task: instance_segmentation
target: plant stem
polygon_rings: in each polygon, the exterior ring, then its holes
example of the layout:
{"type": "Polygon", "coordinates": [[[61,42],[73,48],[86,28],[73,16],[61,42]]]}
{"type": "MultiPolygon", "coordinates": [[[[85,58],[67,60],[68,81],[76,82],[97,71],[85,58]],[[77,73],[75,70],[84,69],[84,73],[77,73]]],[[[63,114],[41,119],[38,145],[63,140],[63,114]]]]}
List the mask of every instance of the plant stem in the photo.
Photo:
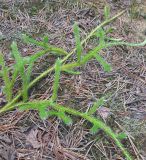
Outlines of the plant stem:
{"type": "MultiPolygon", "coordinates": [[[[47,100],[43,100],[45,101],[38,101],[30,102],[30,107],[31,105],[31,103],[39,104],[42,103],[51,107],[55,110],[59,112],[61,112],[65,113],[65,112],[71,115],[77,116],[85,119],[90,122],[94,125],[98,126],[98,128],[102,129],[105,133],[113,139],[119,148],[120,148],[124,155],[127,159],[128,160],[132,160],[131,156],[129,154],[121,143],[117,137],[117,135],[112,131],[110,127],[109,127],[104,123],[100,120],[96,118],[89,114],[77,111],[76,110],[71,108],[67,106],[63,106],[52,102],[53,101],[47,100]]],[[[19,107],[23,106],[27,104],[29,106],[29,102],[27,103],[22,103],[24,102],[16,104],[17,106],[18,107],[19,107]]],[[[29,109],[31,108],[27,108],[29,109]]]]}
{"type": "MultiPolygon", "coordinates": [[[[106,25],[116,19],[124,13],[125,13],[126,10],[124,10],[113,17],[107,20],[106,20],[90,32],[90,33],[81,43],[82,45],[86,43],[94,34],[98,29],[106,25]]],[[[28,89],[30,89],[32,87],[39,81],[43,78],[47,76],[48,74],[49,73],[55,69],[55,65],[45,71],[36,78],[29,84],[28,89]]],[[[14,99],[2,108],[0,109],[0,113],[2,113],[15,108],[14,106],[12,107],[13,104],[17,102],[22,95],[22,92],[20,92],[14,99]]],[[[61,63],[65,62],[76,50],[76,47],[75,50],[74,48],[72,52],[71,52],[61,60],[61,63]]]]}
{"type": "Polygon", "coordinates": [[[117,138],[116,134],[104,123],[96,118],[92,117],[93,116],[86,114],[88,113],[82,113],[71,108],[64,106],[56,104],[54,104],[50,105],[54,107],[53,108],[59,111],[60,111],[60,109],[72,115],[81,117],[85,119],[93,124],[96,124],[100,128],[108,135],[113,139],[119,148],[120,148],[127,159],[128,160],[132,160],[131,156],[129,154],[118,139],[117,138]]]}

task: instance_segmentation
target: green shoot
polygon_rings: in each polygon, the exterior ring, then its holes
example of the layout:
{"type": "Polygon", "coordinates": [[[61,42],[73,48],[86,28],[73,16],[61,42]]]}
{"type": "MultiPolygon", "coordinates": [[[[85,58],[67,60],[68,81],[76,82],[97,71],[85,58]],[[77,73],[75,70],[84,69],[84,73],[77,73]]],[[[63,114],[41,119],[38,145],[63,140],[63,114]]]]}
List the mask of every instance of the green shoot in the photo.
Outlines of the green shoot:
{"type": "Polygon", "coordinates": [[[43,39],[44,44],[46,44],[50,41],[49,40],[48,36],[44,36],[43,39]]]}
{"type": "Polygon", "coordinates": [[[123,140],[123,139],[127,138],[127,135],[124,133],[119,133],[117,136],[117,137],[119,140],[123,140]]]}
{"type": "Polygon", "coordinates": [[[88,112],[89,115],[93,115],[97,110],[100,106],[104,105],[105,101],[104,97],[100,98],[97,102],[95,102],[88,112]]]}
{"type": "Polygon", "coordinates": [[[63,71],[69,74],[76,75],[78,75],[82,73],[80,72],[71,70],[67,70],[66,68],[66,70],[64,69],[63,71]]]}
{"type": "Polygon", "coordinates": [[[80,63],[81,61],[81,56],[83,49],[80,39],[79,28],[77,24],[78,23],[75,23],[73,28],[74,32],[75,39],[76,45],[77,58],[77,62],[80,63]]]}
{"type": "Polygon", "coordinates": [[[104,59],[105,58],[103,58],[98,54],[94,54],[94,56],[99,63],[100,63],[103,68],[105,72],[107,72],[111,71],[111,65],[107,63],[104,59]]]}
{"type": "Polygon", "coordinates": [[[72,119],[63,112],[58,112],[57,115],[66,125],[71,125],[72,123],[72,119]]]}
{"type": "Polygon", "coordinates": [[[53,91],[52,98],[51,98],[53,102],[56,101],[57,98],[57,94],[59,86],[60,73],[61,69],[61,61],[58,59],[55,64],[55,75],[53,87],[53,91]]]}
{"type": "MultiPolygon", "coordinates": [[[[23,103],[19,103],[15,105],[18,107],[20,108],[18,109],[24,109],[22,110],[29,109],[35,109],[40,108],[42,104],[46,106],[48,106],[54,110],[48,111],[50,112],[42,113],[43,115],[44,113],[46,117],[48,113],[48,116],[54,116],[54,115],[58,117],[62,120],[68,125],[72,123],[72,120],[64,113],[70,114],[72,115],[81,117],[85,119],[91,123],[92,123],[93,127],[90,129],[91,133],[95,134],[99,129],[101,129],[108,135],[112,138],[113,138],[118,147],[122,150],[124,154],[127,159],[128,160],[132,160],[132,159],[129,154],[125,149],[122,144],[121,145],[120,139],[107,125],[100,120],[89,115],[90,114],[80,112],[73,109],[69,107],[60,105],[52,102],[53,101],[47,100],[43,100],[45,101],[38,101],[23,103]]],[[[44,109],[41,110],[44,111],[44,109]]]]}
{"type": "Polygon", "coordinates": [[[96,134],[99,130],[100,129],[98,125],[94,124],[93,125],[93,126],[90,130],[91,135],[92,134],[96,134]]]}
{"type": "Polygon", "coordinates": [[[110,17],[110,7],[106,5],[104,8],[104,16],[105,20],[109,19],[110,17]]]}
{"type": "Polygon", "coordinates": [[[25,72],[25,68],[23,59],[20,54],[18,50],[16,42],[13,42],[11,46],[12,50],[12,54],[14,57],[16,62],[16,66],[18,70],[22,80],[22,84],[23,96],[23,100],[26,101],[28,100],[28,92],[27,94],[28,90],[27,92],[28,88],[28,82],[27,80],[29,76],[30,78],[30,75],[26,75],[25,72]]]}
{"type": "Polygon", "coordinates": [[[64,50],[61,48],[55,47],[51,45],[50,45],[46,42],[48,42],[48,37],[45,36],[43,40],[44,41],[37,41],[34,39],[24,34],[23,33],[22,38],[25,43],[35,44],[34,45],[41,47],[46,50],[46,49],[53,52],[54,53],[58,55],[67,55],[68,53],[64,50]]]}
{"type": "Polygon", "coordinates": [[[5,86],[4,91],[5,92],[7,101],[10,102],[12,99],[12,89],[11,80],[9,78],[9,70],[7,66],[5,64],[4,59],[2,54],[0,54],[0,64],[2,68],[1,71],[1,75],[3,79],[4,83],[5,86]]]}

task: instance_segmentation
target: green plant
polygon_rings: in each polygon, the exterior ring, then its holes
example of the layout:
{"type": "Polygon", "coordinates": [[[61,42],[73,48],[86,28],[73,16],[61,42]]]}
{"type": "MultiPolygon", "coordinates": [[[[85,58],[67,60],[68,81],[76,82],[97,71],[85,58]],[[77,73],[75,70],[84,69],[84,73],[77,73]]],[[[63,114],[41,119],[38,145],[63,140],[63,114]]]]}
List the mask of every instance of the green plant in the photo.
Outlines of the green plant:
{"type": "Polygon", "coordinates": [[[104,59],[100,54],[101,50],[109,47],[117,45],[138,46],[142,46],[146,44],[146,39],[144,42],[137,44],[124,42],[118,39],[113,39],[108,37],[107,33],[102,27],[115,19],[119,16],[125,12],[122,12],[114,17],[109,18],[109,9],[105,8],[105,20],[102,24],[97,27],[82,41],[80,40],[79,27],[75,22],[74,28],[74,32],[76,44],[76,48],[70,53],[68,53],[62,49],[53,46],[48,44],[48,37],[44,37],[43,41],[37,41],[28,36],[24,35],[23,34],[23,38],[26,43],[30,43],[41,47],[42,49],[41,51],[35,54],[28,57],[22,57],[18,50],[16,42],[13,42],[11,46],[12,48],[12,54],[14,58],[16,63],[15,63],[13,68],[8,68],[5,64],[2,54],[0,56],[1,74],[0,74],[4,81],[5,87],[5,92],[8,102],[4,107],[0,109],[0,113],[3,113],[16,107],[17,107],[21,110],[37,110],[41,118],[42,119],[46,119],[50,116],[56,116],[62,120],[68,125],[72,124],[72,120],[70,115],[78,116],[90,122],[94,126],[90,129],[92,133],[96,133],[100,127],[101,129],[113,139],[117,145],[123,152],[123,153],[128,160],[131,160],[132,158],[123,146],[120,141],[121,137],[125,137],[125,135],[123,134],[116,135],[107,125],[100,120],[94,117],[95,112],[99,106],[104,104],[104,99],[103,97],[96,102],[94,104],[89,110],[88,112],[83,113],[66,106],[59,105],[57,102],[57,96],[59,85],[60,76],[61,72],[65,72],[73,74],[80,74],[80,72],[74,70],[77,68],[84,65],[90,60],[94,58],[98,61],[105,71],[109,72],[111,69],[111,65],[107,63],[104,59]],[[53,71],[54,69],[55,72],[52,97],[48,100],[43,100],[37,101],[37,100],[29,102],[28,99],[28,89],[35,85],[38,81],[45,77],[49,72],[53,71]],[[58,58],[54,66],[50,68],[45,71],[35,79],[30,82],[32,69],[34,62],[45,54],[54,54],[58,56],[58,57],[65,56],[63,59],[58,58]],[[92,37],[97,39],[97,46],[87,53],[83,55],[83,47],[84,43],[88,41],[92,37]],[[15,81],[19,74],[22,81],[22,90],[13,99],[13,88],[15,81]],[[65,63],[66,61],[76,51],[77,60],[69,63],[65,63]],[[19,102],[19,98],[22,96],[23,98],[22,102],[19,102]],[[13,73],[11,78],[10,73],[13,73]]]}

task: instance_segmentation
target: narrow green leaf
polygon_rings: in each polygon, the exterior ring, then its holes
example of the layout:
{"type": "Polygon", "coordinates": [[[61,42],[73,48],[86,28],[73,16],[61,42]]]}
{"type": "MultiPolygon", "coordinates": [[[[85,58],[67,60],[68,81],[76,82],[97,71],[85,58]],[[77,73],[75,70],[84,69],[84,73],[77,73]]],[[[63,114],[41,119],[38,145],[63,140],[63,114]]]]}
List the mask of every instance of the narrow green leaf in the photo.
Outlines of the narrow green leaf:
{"type": "Polygon", "coordinates": [[[55,75],[54,79],[53,88],[52,100],[53,102],[56,101],[57,97],[58,90],[59,86],[59,82],[61,69],[61,61],[62,60],[58,59],[55,64],[55,75]]]}
{"type": "Polygon", "coordinates": [[[123,40],[121,39],[117,39],[109,37],[106,37],[106,39],[114,42],[119,42],[123,40]]]}
{"type": "Polygon", "coordinates": [[[35,63],[31,62],[30,62],[28,67],[27,68],[27,73],[26,71],[27,79],[27,83],[31,82],[30,81],[32,71],[33,65],[35,63]]]}
{"type": "Polygon", "coordinates": [[[21,56],[19,51],[18,50],[16,42],[12,42],[11,49],[12,47],[12,54],[14,57],[16,62],[16,66],[20,74],[22,79],[26,78],[25,77],[25,70],[24,66],[23,59],[21,56]]]}
{"type": "Polygon", "coordinates": [[[103,96],[102,98],[98,99],[98,101],[94,103],[92,107],[90,109],[87,114],[91,115],[95,113],[97,111],[97,107],[98,108],[101,106],[105,103],[105,100],[103,96]]]}
{"type": "Polygon", "coordinates": [[[68,63],[61,66],[61,70],[63,71],[68,70],[73,70],[75,68],[80,66],[81,65],[77,62],[71,62],[73,63],[68,63]]]}
{"type": "Polygon", "coordinates": [[[94,57],[94,55],[100,52],[104,47],[103,45],[99,45],[93,49],[86,54],[82,59],[81,64],[84,65],[85,64],[94,57]]]}
{"type": "Polygon", "coordinates": [[[106,44],[106,47],[110,47],[119,45],[123,45],[133,47],[145,46],[146,44],[146,38],[143,42],[139,43],[130,43],[121,41],[119,42],[113,42],[106,44]]]}
{"type": "Polygon", "coordinates": [[[104,8],[104,14],[105,20],[108,20],[110,17],[110,7],[106,5],[104,8]]]}
{"type": "Polygon", "coordinates": [[[12,50],[12,54],[14,57],[15,58],[17,67],[23,69],[23,58],[21,56],[19,50],[18,52],[18,48],[16,42],[13,41],[11,45],[12,50]]]}
{"type": "Polygon", "coordinates": [[[45,44],[48,44],[49,40],[48,36],[44,36],[43,41],[45,44]]]}
{"type": "Polygon", "coordinates": [[[123,140],[123,139],[127,138],[127,135],[124,133],[119,133],[117,136],[117,137],[119,140],[123,140]]]}
{"type": "Polygon", "coordinates": [[[111,65],[106,62],[99,54],[95,54],[94,56],[96,59],[100,64],[103,68],[105,72],[107,72],[111,71],[112,67],[111,69],[111,65]]]}
{"type": "Polygon", "coordinates": [[[17,78],[19,70],[18,72],[18,70],[16,66],[17,65],[14,65],[13,72],[11,80],[11,88],[13,88],[17,78]]]}
{"type": "Polygon", "coordinates": [[[2,68],[1,72],[5,87],[4,91],[5,91],[7,101],[10,102],[12,99],[12,94],[11,81],[9,77],[9,70],[7,66],[5,64],[4,59],[2,54],[0,52],[0,64],[2,68]]]}
{"type": "Polygon", "coordinates": [[[73,28],[74,32],[75,39],[76,43],[76,48],[77,56],[77,60],[80,64],[81,60],[81,55],[83,51],[83,49],[80,39],[79,27],[78,27],[77,23],[75,23],[73,28]]]}
{"type": "Polygon", "coordinates": [[[65,72],[73,75],[77,75],[81,74],[81,72],[70,70],[62,70],[65,72]]]}
{"type": "Polygon", "coordinates": [[[48,112],[46,106],[39,106],[38,111],[39,109],[39,115],[42,120],[46,120],[48,117],[48,112]]]}
{"type": "Polygon", "coordinates": [[[58,111],[50,110],[49,110],[47,114],[48,114],[48,117],[54,116],[58,117],[58,111]]]}
{"type": "Polygon", "coordinates": [[[103,28],[99,28],[101,29],[97,30],[97,34],[96,34],[98,38],[99,36],[99,43],[102,47],[103,45],[105,49],[105,44],[106,34],[105,30],[103,28]]]}
{"type": "MultiPolygon", "coordinates": [[[[38,41],[30,37],[25,34],[22,34],[22,38],[25,43],[28,43],[33,44],[37,46],[42,46],[40,47],[46,48],[46,44],[43,43],[45,42],[38,41]]],[[[49,48],[49,45],[48,46],[49,48]]]]}
{"type": "Polygon", "coordinates": [[[99,130],[100,129],[98,125],[94,124],[92,128],[90,130],[91,135],[92,134],[96,134],[99,130]]]}
{"type": "Polygon", "coordinates": [[[27,75],[25,73],[25,68],[24,64],[25,65],[23,60],[23,56],[22,58],[21,55],[19,51],[18,52],[18,48],[16,42],[12,42],[11,49],[12,47],[12,55],[14,56],[16,63],[16,65],[20,74],[22,81],[23,98],[24,101],[27,101],[28,97],[28,88],[27,75]]]}
{"type": "Polygon", "coordinates": [[[63,112],[58,112],[58,117],[67,125],[72,125],[72,119],[63,112]]]}
{"type": "Polygon", "coordinates": [[[111,27],[109,28],[105,31],[106,34],[113,33],[115,30],[116,29],[111,27]]]}
{"type": "Polygon", "coordinates": [[[23,103],[18,103],[15,105],[19,108],[18,109],[22,111],[27,110],[33,109],[36,110],[40,110],[38,109],[45,106],[49,107],[50,101],[46,100],[42,100],[42,102],[40,99],[39,101],[25,102],[27,103],[21,102],[23,103]]]}
{"type": "Polygon", "coordinates": [[[23,33],[22,38],[26,44],[27,43],[34,44],[35,45],[43,48],[48,51],[45,53],[49,52],[52,52],[54,55],[54,53],[58,55],[67,55],[68,53],[64,50],[61,48],[55,47],[51,45],[50,46],[47,42],[46,44],[47,38],[46,36],[43,41],[38,41],[24,34],[23,33]]]}

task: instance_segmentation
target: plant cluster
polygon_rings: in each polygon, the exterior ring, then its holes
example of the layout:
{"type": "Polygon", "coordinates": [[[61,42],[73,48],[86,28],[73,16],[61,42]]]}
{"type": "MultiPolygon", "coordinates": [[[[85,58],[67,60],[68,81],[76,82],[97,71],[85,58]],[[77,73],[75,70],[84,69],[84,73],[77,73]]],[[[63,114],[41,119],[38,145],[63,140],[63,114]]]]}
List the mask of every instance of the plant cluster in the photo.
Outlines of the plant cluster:
{"type": "Polygon", "coordinates": [[[11,68],[6,66],[4,58],[2,54],[0,54],[0,62],[1,68],[0,75],[4,82],[4,92],[6,96],[7,102],[5,106],[0,109],[0,114],[5,112],[16,108],[16,107],[20,110],[37,110],[40,116],[40,118],[44,120],[51,116],[55,116],[61,119],[66,125],[71,125],[72,123],[71,115],[80,117],[88,121],[92,124],[91,133],[96,133],[100,129],[101,129],[114,140],[117,145],[123,152],[127,160],[132,160],[131,156],[123,146],[120,141],[122,138],[126,138],[126,135],[124,133],[116,134],[103,122],[95,117],[94,114],[99,106],[104,105],[105,101],[105,97],[101,97],[97,102],[95,102],[88,112],[80,112],[67,106],[63,106],[57,103],[57,97],[59,86],[60,76],[62,72],[66,72],[70,74],[79,74],[81,73],[75,70],[78,67],[83,66],[89,61],[94,58],[102,66],[104,71],[107,72],[111,71],[111,65],[106,62],[104,58],[100,55],[100,51],[106,48],[118,45],[135,46],[142,46],[146,44],[146,39],[144,42],[137,44],[124,42],[119,39],[114,39],[108,36],[109,30],[104,30],[103,26],[109,23],[115,19],[119,16],[125,12],[122,12],[115,16],[110,19],[109,8],[105,6],[104,12],[105,20],[102,24],[97,26],[82,42],[80,36],[80,30],[76,22],[74,25],[73,30],[76,44],[76,48],[70,53],[67,52],[61,48],[56,47],[49,44],[48,45],[49,39],[45,36],[42,41],[38,41],[26,35],[22,35],[24,42],[32,44],[38,46],[42,48],[42,50],[35,54],[27,57],[22,57],[18,49],[16,41],[11,44],[12,52],[12,56],[15,60],[15,64],[11,68]],[[29,101],[28,90],[33,86],[40,80],[45,77],[48,73],[54,71],[54,75],[53,92],[51,98],[46,100],[39,100],[29,101]],[[32,81],[31,80],[32,70],[35,62],[45,54],[53,54],[58,55],[55,65],[45,71],[32,81]],[[96,38],[97,42],[97,46],[85,54],[82,54],[84,49],[84,43],[88,41],[91,37],[96,38]],[[13,97],[13,89],[16,82],[18,75],[21,79],[21,89],[15,97],[13,97]],[[76,60],[66,64],[66,61],[72,54],[76,54],[76,60]],[[20,97],[22,97],[22,101],[20,101],[20,97]],[[64,58],[60,58],[62,55],[64,58]]]}

